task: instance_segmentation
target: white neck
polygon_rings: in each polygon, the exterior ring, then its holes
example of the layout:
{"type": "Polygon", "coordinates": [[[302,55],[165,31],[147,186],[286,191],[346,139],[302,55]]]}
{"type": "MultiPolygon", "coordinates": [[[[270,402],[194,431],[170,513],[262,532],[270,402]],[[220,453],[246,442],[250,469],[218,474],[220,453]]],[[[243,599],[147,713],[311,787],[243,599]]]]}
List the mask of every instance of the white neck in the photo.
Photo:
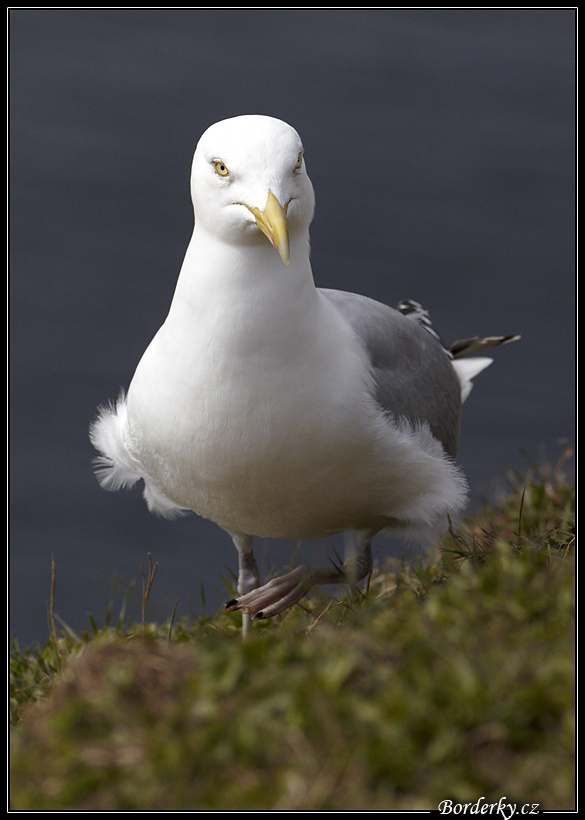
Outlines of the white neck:
{"type": "Polygon", "coordinates": [[[206,326],[211,333],[221,322],[222,334],[228,332],[234,342],[238,334],[251,343],[253,337],[266,338],[274,335],[284,340],[288,326],[298,337],[299,325],[309,327],[319,303],[308,256],[308,234],[291,236],[291,258],[289,266],[285,266],[277,252],[262,235],[245,247],[242,255],[242,245],[232,245],[221,242],[201,228],[196,227],[186,254],[167,321],[179,320],[190,325],[197,324],[202,332],[206,326]]]}

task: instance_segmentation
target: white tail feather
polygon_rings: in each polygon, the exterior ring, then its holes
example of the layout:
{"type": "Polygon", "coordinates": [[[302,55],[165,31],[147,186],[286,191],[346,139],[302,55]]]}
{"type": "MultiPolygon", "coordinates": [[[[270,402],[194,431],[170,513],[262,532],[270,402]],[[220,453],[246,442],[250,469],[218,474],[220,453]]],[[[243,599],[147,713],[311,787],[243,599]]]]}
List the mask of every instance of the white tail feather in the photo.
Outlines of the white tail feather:
{"type": "Polygon", "coordinates": [[[493,362],[493,359],[486,357],[476,357],[467,359],[458,359],[452,360],[452,365],[459,379],[461,387],[461,401],[464,402],[471,392],[473,385],[473,379],[493,362]]]}

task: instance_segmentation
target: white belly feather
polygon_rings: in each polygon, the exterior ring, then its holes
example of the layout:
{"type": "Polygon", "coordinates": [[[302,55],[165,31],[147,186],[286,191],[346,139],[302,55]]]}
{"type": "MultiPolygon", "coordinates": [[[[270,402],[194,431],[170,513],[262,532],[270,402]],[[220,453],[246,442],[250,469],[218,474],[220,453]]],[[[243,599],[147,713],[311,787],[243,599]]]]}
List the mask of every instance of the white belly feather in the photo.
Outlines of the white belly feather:
{"type": "Polygon", "coordinates": [[[269,537],[306,538],[349,529],[365,528],[386,518],[427,524],[446,509],[457,510],[464,496],[464,480],[427,429],[400,427],[375,404],[367,353],[345,320],[324,300],[314,299],[293,317],[289,309],[279,310],[280,302],[260,304],[246,328],[237,325],[224,304],[221,317],[208,306],[204,314],[186,318],[187,304],[176,299],[173,309],[182,311],[181,322],[173,321],[173,310],[145,353],[118,412],[104,412],[92,431],[93,442],[103,454],[100,481],[112,490],[143,477],[147,502],[152,511],[171,516],[184,507],[233,531],[269,537]],[[215,333],[218,321],[223,332],[215,333]]]}

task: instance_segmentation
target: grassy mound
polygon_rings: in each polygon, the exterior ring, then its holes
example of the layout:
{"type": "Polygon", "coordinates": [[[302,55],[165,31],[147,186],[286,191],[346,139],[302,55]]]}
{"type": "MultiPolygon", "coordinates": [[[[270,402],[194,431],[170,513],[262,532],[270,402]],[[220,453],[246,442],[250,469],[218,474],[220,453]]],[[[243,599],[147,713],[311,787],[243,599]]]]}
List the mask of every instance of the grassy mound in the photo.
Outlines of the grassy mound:
{"type": "Polygon", "coordinates": [[[545,468],[515,481],[504,498],[451,533],[436,559],[412,569],[397,567],[376,571],[366,593],[350,589],[346,598],[332,602],[317,595],[274,620],[255,624],[249,640],[241,641],[238,614],[224,613],[197,622],[129,627],[122,623],[81,636],[54,634],[45,647],[23,651],[14,643],[11,655],[12,754],[11,807],[16,810],[189,811],[378,811],[437,808],[444,799],[454,803],[505,802],[556,810],[574,808],[575,693],[574,488],[559,470],[545,468]]]}

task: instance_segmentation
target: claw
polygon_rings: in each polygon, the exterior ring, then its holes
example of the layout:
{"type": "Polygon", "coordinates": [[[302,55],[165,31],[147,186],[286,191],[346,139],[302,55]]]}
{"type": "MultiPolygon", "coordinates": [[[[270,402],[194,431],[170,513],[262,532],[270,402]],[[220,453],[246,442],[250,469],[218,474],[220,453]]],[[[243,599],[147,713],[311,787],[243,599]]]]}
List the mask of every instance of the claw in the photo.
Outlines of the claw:
{"type": "Polygon", "coordinates": [[[305,566],[301,566],[286,575],[272,580],[260,588],[255,589],[240,597],[227,602],[224,607],[231,611],[239,610],[250,615],[254,621],[267,618],[280,613],[298,601],[307,594],[317,581],[314,576],[314,570],[305,566]]]}
{"type": "Polygon", "coordinates": [[[303,598],[314,585],[355,583],[371,572],[372,560],[370,544],[371,534],[367,533],[361,541],[357,555],[346,560],[341,567],[313,568],[306,566],[299,566],[289,573],[273,579],[262,587],[254,588],[238,597],[227,602],[225,608],[231,611],[241,611],[253,620],[262,620],[279,614],[303,598]]]}

